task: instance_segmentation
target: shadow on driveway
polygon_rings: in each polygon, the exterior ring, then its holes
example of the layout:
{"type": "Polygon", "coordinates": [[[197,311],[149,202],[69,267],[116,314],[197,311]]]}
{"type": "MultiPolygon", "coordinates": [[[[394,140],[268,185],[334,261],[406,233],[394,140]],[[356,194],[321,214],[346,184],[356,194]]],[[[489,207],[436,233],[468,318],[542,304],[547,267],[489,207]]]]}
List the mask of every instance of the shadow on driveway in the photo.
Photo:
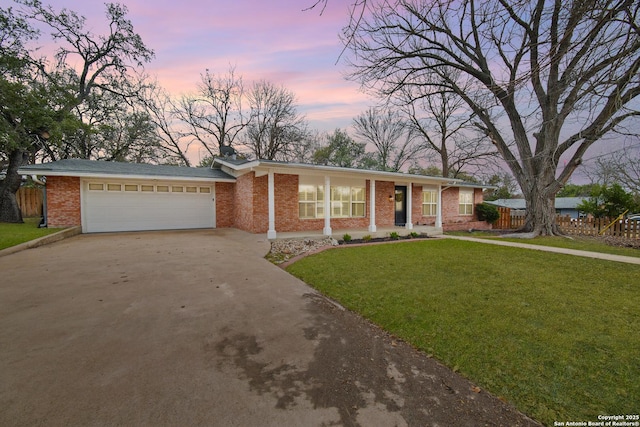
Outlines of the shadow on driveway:
{"type": "Polygon", "coordinates": [[[116,425],[313,426],[328,425],[395,426],[410,425],[475,426],[479,425],[532,426],[536,424],[506,404],[482,391],[427,357],[317,294],[314,290],[264,259],[270,244],[262,237],[228,229],[210,230],[81,235],[63,241],[0,258],[0,425],[116,425]]]}

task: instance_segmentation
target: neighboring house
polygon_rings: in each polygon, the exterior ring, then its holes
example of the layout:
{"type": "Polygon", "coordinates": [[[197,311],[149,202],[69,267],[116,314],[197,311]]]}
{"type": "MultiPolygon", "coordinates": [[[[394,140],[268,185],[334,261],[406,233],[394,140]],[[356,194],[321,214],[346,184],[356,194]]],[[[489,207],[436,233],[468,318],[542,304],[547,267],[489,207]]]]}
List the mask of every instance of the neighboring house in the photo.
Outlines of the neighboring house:
{"type": "MultiPolygon", "coordinates": [[[[580,211],[577,208],[578,205],[588,198],[582,197],[559,197],[555,199],[555,204],[556,214],[564,216],[568,215],[572,218],[576,219],[582,216],[580,211]]],[[[511,208],[512,213],[525,215],[526,209],[526,203],[524,199],[500,199],[493,201],[487,201],[486,203],[501,207],[511,208]]]]}
{"type": "Polygon", "coordinates": [[[253,233],[266,233],[271,240],[279,233],[296,232],[331,235],[338,230],[366,230],[373,234],[380,228],[429,226],[434,231],[491,227],[475,218],[475,204],[481,203],[483,186],[447,178],[263,160],[248,161],[216,158],[213,168],[194,168],[68,159],[50,163],[23,166],[19,173],[46,176],[47,222],[50,227],[82,226],[83,233],[96,232],[233,227],[253,233]]]}

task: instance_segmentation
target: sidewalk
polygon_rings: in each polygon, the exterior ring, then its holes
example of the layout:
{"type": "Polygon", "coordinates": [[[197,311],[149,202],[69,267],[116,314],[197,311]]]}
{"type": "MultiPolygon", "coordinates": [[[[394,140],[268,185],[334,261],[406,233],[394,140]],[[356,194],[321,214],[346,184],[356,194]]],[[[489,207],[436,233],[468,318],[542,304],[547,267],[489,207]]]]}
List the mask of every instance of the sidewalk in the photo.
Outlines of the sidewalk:
{"type": "Polygon", "coordinates": [[[538,245],[517,242],[503,241],[492,239],[486,239],[447,235],[442,235],[438,238],[446,238],[471,241],[481,243],[505,246],[515,247],[534,250],[550,252],[605,260],[633,264],[640,265],[640,257],[633,257],[594,252],[577,250],[562,248],[538,245]]]}

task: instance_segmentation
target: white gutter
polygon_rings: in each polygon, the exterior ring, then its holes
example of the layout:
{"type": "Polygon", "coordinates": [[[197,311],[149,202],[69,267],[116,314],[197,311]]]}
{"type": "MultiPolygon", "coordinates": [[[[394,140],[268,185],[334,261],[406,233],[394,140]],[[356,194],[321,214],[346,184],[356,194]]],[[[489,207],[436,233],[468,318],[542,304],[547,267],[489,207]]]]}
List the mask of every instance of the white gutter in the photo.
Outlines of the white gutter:
{"type": "MultiPolygon", "coordinates": [[[[56,171],[52,171],[40,170],[38,175],[43,176],[68,176],[84,178],[111,179],[131,179],[153,181],[177,181],[200,182],[237,182],[234,178],[193,177],[183,176],[146,175],[115,174],[88,172],[56,171]]],[[[33,174],[33,170],[22,171],[18,169],[18,173],[23,174],[33,174]]]]}

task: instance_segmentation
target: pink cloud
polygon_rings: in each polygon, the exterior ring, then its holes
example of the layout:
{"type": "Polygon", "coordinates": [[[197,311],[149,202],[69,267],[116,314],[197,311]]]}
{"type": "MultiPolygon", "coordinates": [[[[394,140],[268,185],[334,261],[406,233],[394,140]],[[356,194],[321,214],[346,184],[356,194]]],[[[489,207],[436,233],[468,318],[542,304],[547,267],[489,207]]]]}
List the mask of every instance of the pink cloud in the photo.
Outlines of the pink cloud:
{"type": "MultiPolygon", "coordinates": [[[[146,66],[146,72],[156,75],[161,85],[175,95],[194,91],[202,73],[208,68],[214,73],[225,73],[230,65],[235,66],[237,74],[242,75],[247,85],[254,80],[265,79],[284,86],[296,94],[301,110],[305,111],[309,120],[327,128],[342,127],[365,108],[369,98],[359,92],[357,84],[345,81],[342,76],[344,69],[342,65],[335,65],[342,49],[338,34],[348,19],[348,2],[329,2],[321,16],[319,10],[302,11],[314,4],[315,0],[234,1],[222,0],[207,1],[203,0],[157,0],[151,3],[143,0],[127,0],[128,16],[145,43],[156,52],[156,58],[146,66]]],[[[87,26],[99,34],[104,28],[104,0],[51,0],[57,10],[66,7],[87,17],[87,26]]]]}

